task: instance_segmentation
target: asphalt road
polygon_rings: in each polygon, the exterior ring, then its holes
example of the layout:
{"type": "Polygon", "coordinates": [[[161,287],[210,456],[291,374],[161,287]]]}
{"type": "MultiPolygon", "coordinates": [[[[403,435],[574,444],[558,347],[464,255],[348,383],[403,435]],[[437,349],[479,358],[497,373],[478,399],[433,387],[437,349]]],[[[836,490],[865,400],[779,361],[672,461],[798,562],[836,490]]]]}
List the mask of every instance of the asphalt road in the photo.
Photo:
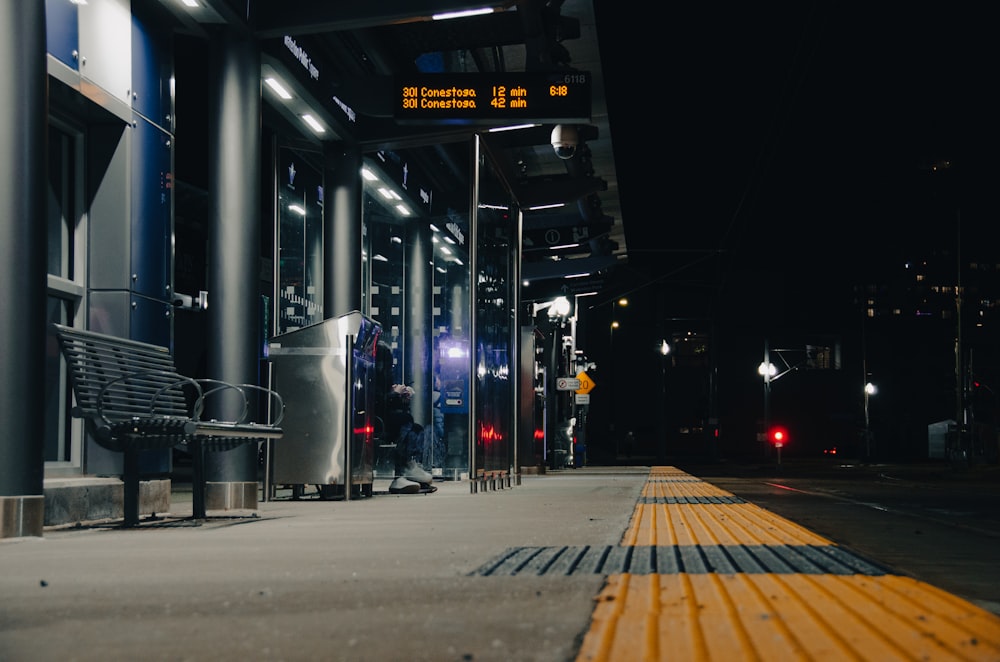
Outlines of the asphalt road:
{"type": "Polygon", "coordinates": [[[1000,616],[1000,467],[992,466],[958,470],[935,464],[905,465],[858,464],[847,462],[786,462],[782,464],[678,466],[684,470],[757,505],[793,521],[896,572],[942,588],[1000,616]]]}

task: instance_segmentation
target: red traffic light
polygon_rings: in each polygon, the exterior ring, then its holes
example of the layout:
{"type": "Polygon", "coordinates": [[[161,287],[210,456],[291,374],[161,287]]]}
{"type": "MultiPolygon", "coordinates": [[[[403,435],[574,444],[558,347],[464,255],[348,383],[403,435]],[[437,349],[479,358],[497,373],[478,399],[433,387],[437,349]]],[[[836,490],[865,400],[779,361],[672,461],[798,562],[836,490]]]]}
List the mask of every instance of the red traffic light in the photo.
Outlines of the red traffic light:
{"type": "Polygon", "coordinates": [[[787,431],[782,426],[772,426],[768,432],[768,439],[775,447],[779,448],[783,446],[789,439],[787,431]]]}

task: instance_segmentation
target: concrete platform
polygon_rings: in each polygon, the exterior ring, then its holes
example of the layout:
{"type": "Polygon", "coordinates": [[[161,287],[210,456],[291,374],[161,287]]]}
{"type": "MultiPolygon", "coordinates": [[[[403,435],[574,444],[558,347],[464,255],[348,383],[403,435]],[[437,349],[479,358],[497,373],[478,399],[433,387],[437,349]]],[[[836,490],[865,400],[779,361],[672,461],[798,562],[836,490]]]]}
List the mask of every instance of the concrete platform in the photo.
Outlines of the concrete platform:
{"type": "Polygon", "coordinates": [[[256,511],[217,513],[205,520],[191,520],[189,495],[174,489],[170,513],[144,518],[139,528],[123,529],[118,521],[47,529],[43,537],[0,541],[0,660],[168,659],[173,660],[517,661],[812,659],[1000,659],[1000,617],[912,579],[893,576],[878,564],[831,545],[818,535],[671,467],[609,467],[526,476],[514,487],[473,492],[468,481],[439,481],[433,494],[390,495],[380,482],[370,498],[339,501],[282,498],[260,503],[256,511]]]}

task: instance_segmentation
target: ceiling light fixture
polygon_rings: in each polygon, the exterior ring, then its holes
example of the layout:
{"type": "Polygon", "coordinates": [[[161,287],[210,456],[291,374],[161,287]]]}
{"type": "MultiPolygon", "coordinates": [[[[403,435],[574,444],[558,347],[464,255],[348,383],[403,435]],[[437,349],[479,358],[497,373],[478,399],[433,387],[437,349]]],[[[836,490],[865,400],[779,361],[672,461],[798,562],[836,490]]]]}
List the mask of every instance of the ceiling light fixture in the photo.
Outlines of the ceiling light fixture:
{"type": "Polygon", "coordinates": [[[487,7],[485,8],[481,8],[450,12],[446,12],[432,15],[432,20],[446,20],[493,13],[495,11],[491,8],[487,7]]]}
{"type": "Polygon", "coordinates": [[[325,133],[325,128],[310,114],[305,114],[301,116],[302,120],[312,128],[314,132],[319,133],[325,133]]]}
{"type": "Polygon", "coordinates": [[[292,99],[292,96],[282,85],[279,81],[272,77],[267,77],[264,82],[282,99],[287,100],[292,99]]]}
{"type": "Polygon", "coordinates": [[[517,125],[498,127],[494,127],[487,130],[491,133],[496,132],[501,132],[533,128],[541,125],[539,124],[522,124],[521,125],[517,125]]]}

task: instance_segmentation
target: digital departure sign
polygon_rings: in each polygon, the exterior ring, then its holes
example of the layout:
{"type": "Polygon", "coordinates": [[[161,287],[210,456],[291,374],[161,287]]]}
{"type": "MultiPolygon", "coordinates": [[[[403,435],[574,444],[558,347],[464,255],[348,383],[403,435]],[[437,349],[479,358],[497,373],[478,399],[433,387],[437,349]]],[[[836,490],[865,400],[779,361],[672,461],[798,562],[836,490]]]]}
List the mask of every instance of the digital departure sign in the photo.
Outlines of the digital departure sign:
{"type": "Polygon", "coordinates": [[[511,72],[487,73],[450,73],[397,76],[394,80],[394,118],[399,121],[428,122],[540,122],[589,121],[591,110],[591,75],[587,72],[511,72]]]}

